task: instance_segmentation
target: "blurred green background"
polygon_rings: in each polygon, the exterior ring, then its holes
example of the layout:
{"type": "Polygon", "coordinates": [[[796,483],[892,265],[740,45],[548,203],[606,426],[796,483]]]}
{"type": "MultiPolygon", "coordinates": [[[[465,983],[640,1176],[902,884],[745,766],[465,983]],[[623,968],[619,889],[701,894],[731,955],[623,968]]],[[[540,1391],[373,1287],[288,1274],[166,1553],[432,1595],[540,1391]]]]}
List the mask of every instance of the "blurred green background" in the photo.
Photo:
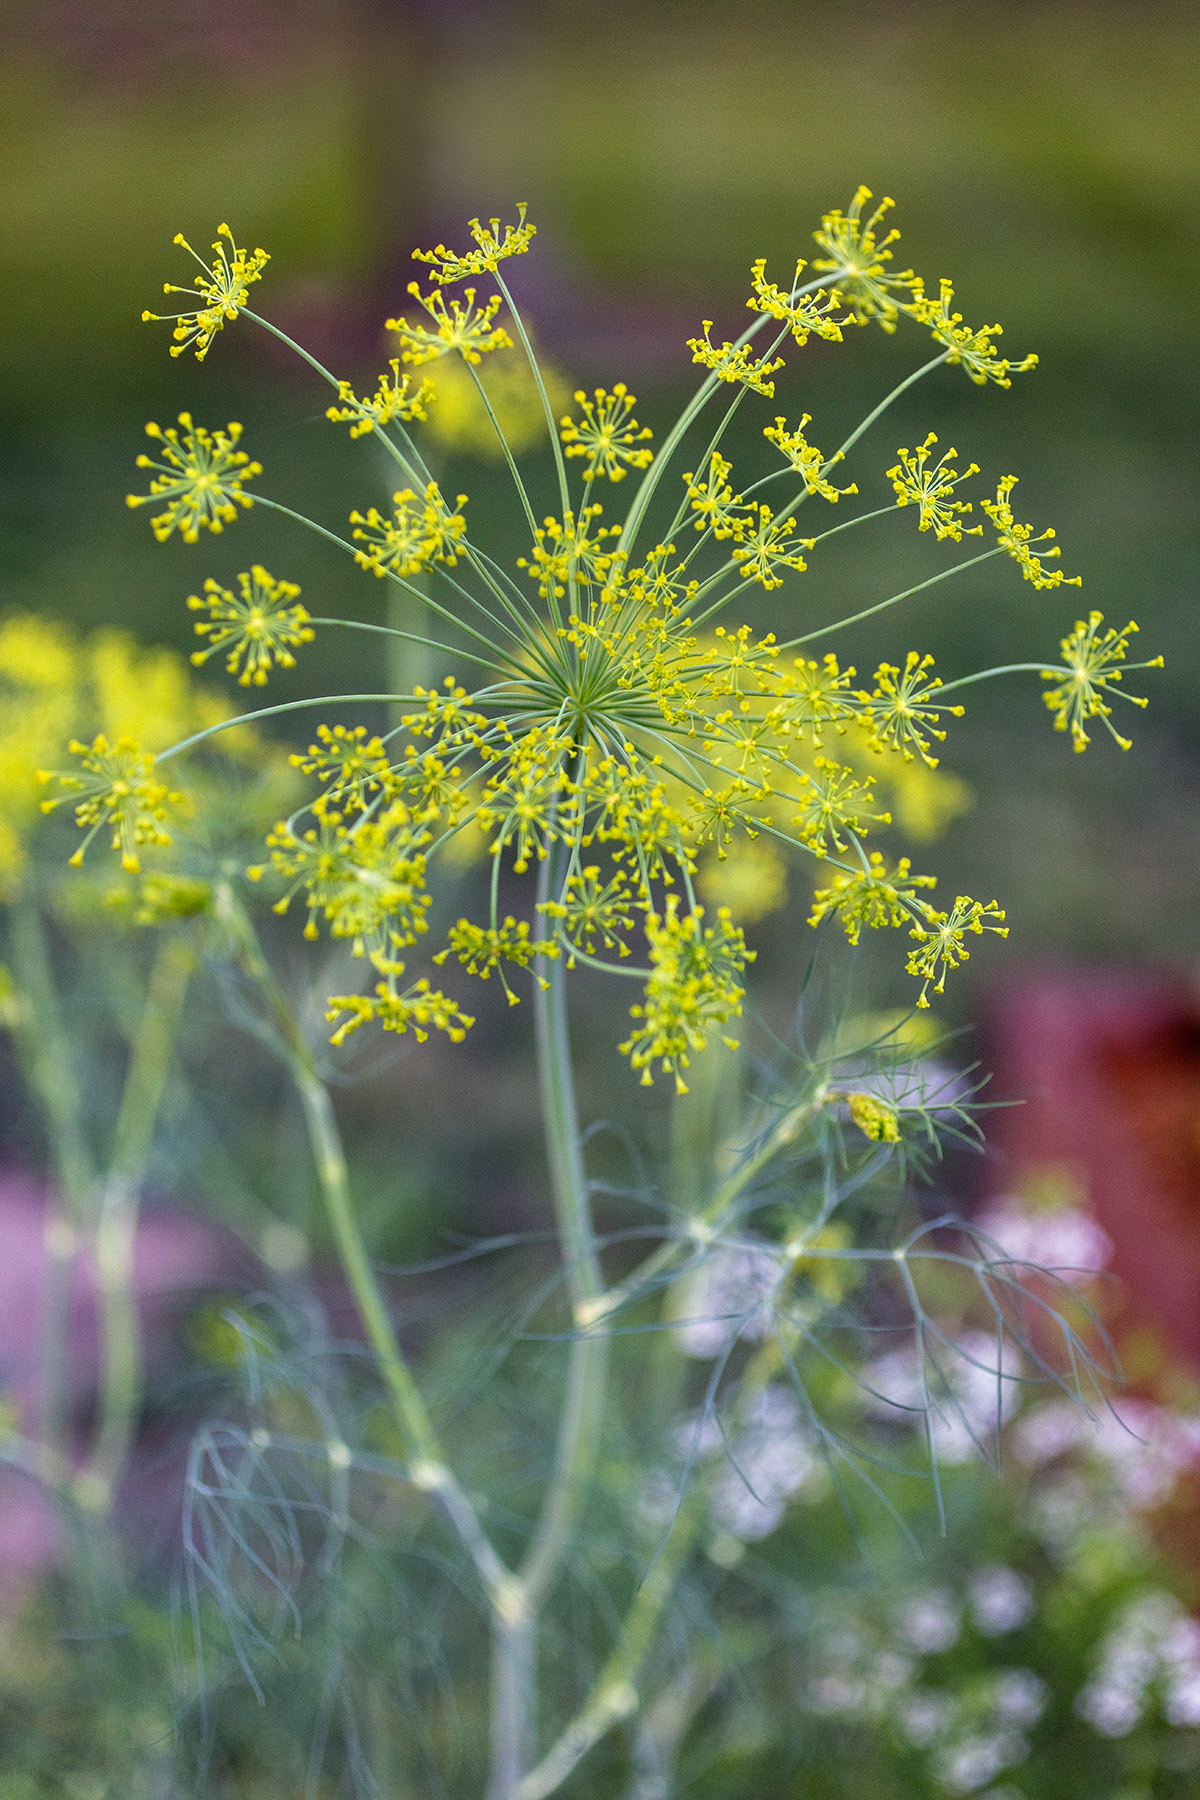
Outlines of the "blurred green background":
{"type": "MultiPolygon", "coordinates": [[[[1195,492],[1200,388],[1200,134],[1196,129],[1200,43],[1193,7],[867,5],[848,10],[789,3],[498,4],[224,0],[188,15],[162,0],[9,5],[0,91],[0,568],[4,607],[128,624],[149,639],[189,646],[186,593],[244,562],[242,538],[160,548],[123,504],[145,421],[191,406],[206,424],[240,418],[276,492],[334,519],[381,494],[382,473],[322,420],[327,397],[249,329],[223,335],[204,366],[167,357],[167,329],[138,323],[179,265],[175,231],[206,247],[219,220],[273,252],[261,304],[347,374],[378,365],[379,322],[401,304],[413,244],[461,239],[463,219],[529,202],[540,231],[523,290],[543,343],[571,379],[631,381],[652,424],[669,418],[692,372],[684,341],[701,315],[737,323],[754,255],[779,272],[807,250],[820,212],[848,202],[860,180],[897,199],[901,262],[953,280],[968,320],[1002,320],[1009,354],[1038,350],[1042,366],[1003,394],[946,369],[891,415],[853,472],[890,498],[881,470],[931,427],[983,467],[983,482],[1018,473],[1017,516],[1054,525],[1083,591],[1040,593],[992,563],[979,581],[938,589],[863,641],[859,658],[930,646],[946,673],[1051,653],[1082,608],[1140,620],[1144,654],[1166,653],[1128,757],[1105,740],[1080,759],[1052,732],[1035,682],[978,689],[945,758],[974,787],[979,805],[934,854],[944,890],[993,894],[1010,909],[1009,953],[1192,957],[1200,924],[1195,492]]],[[[780,408],[809,410],[824,444],[916,360],[916,337],[860,332],[841,350],[809,345],[779,387],[780,408]]],[[[927,541],[889,526],[787,603],[819,622],[846,596],[876,598],[927,561],[927,541]]],[[[374,616],[379,586],[257,516],[254,553],[302,582],[308,605],[374,616]]],[[[370,667],[358,642],[334,644],[279,692],[330,691],[370,667]]],[[[463,468],[477,526],[497,485],[463,468]]],[[[764,457],[757,417],[745,432],[744,457],[764,457]]]]}

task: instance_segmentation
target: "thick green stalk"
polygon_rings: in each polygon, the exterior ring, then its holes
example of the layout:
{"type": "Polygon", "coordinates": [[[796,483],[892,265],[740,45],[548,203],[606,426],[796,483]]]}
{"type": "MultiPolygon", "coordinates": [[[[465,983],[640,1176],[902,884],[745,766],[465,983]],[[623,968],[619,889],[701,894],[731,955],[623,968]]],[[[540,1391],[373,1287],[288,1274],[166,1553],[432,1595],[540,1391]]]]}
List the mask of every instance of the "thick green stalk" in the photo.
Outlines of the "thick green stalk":
{"type": "MultiPolygon", "coordinates": [[[[604,1328],[604,1286],[583,1163],[571,1055],[563,962],[543,959],[537,964],[534,1008],[538,1070],[544,1132],[560,1244],[564,1260],[574,1322],[554,1466],[531,1542],[518,1572],[521,1604],[509,1617],[497,1612],[493,1632],[491,1773],[487,1800],[513,1800],[536,1751],[538,1617],[560,1570],[594,1464],[603,1420],[609,1341],[604,1328]]],[[[561,858],[553,853],[542,866],[541,899],[561,886],[561,858]]]]}
{"type": "Polygon", "coordinates": [[[124,1087],[109,1170],[102,1189],[94,1239],[103,1356],[98,1425],[90,1456],[76,1483],[80,1500],[98,1510],[107,1510],[133,1435],[142,1389],[140,1329],[132,1282],[134,1248],[141,1189],[169,1072],[195,958],[191,943],[181,936],[165,936],[156,957],[124,1087]]]}

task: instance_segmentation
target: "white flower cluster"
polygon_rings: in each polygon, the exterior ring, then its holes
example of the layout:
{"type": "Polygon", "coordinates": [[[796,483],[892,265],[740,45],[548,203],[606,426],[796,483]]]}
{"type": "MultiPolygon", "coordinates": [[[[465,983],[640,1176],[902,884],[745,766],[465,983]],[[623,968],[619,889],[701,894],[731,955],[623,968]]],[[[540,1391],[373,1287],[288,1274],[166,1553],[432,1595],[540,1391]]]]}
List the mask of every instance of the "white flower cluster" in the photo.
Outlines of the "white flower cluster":
{"type": "Polygon", "coordinates": [[[1178,1600],[1163,1591],[1143,1594],[1128,1605],[1102,1645],[1096,1673],[1077,1698],[1076,1710],[1100,1734],[1113,1740],[1127,1735],[1143,1720],[1157,1692],[1166,1721],[1175,1727],[1200,1726],[1200,1623],[1189,1616],[1178,1600]]]}
{"type": "Polygon", "coordinates": [[[1045,1545],[1053,1554],[1065,1553],[1081,1531],[1105,1522],[1129,1525],[1167,1500],[1181,1475],[1200,1464],[1200,1419],[1135,1399],[1113,1401],[1094,1419],[1069,1400],[1055,1401],[1030,1410],[1014,1427],[1011,1445],[1017,1458],[1037,1474],[1030,1516],[1045,1545]]]}
{"type": "MultiPolygon", "coordinates": [[[[947,1588],[931,1588],[908,1597],[895,1610],[886,1636],[863,1619],[847,1626],[844,1621],[821,1642],[821,1667],[810,1682],[806,1703],[816,1713],[876,1726],[888,1725],[914,1749],[925,1753],[927,1771],[934,1784],[947,1795],[977,1794],[1000,1775],[1024,1762],[1032,1752],[1028,1733],[1043,1714],[1049,1697],[1046,1685],[1033,1671],[1022,1667],[994,1668],[951,1689],[922,1679],[921,1658],[945,1654],[961,1639],[965,1612],[978,1632],[994,1637],[1028,1622],[1033,1613],[1033,1593],[1019,1572],[997,1566],[976,1571],[967,1584],[966,1606],[947,1588]]],[[[1015,1789],[992,1790],[985,1800],[1019,1800],[1015,1789]]]]}

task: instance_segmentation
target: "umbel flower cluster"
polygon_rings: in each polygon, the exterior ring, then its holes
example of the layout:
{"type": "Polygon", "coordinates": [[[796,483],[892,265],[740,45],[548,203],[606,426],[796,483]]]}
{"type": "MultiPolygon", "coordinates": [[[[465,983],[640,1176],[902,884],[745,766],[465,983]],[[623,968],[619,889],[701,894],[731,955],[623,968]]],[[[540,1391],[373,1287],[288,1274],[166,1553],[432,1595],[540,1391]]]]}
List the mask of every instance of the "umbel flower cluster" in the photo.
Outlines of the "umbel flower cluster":
{"type": "MultiPolygon", "coordinates": [[[[728,617],[754,593],[799,582],[830,536],[904,508],[937,540],[983,539],[968,558],[920,585],[1004,556],[1039,590],[1067,585],[1054,536],[1015,517],[1011,474],[978,504],[959,495],[978,472],[930,434],[886,471],[895,500],[843,518],[859,484],[837,484],[850,452],[898,394],[944,363],[1002,389],[1037,360],[999,355],[1000,326],[968,327],[945,280],[933,300],[918,274],[895,269],[885,201],[871,213],[865,188],[814,233],[821,254],[778,285],[756,261],[747,305],[753,320],[735,341],[714,342],[710,320],[688,344],[704,378],[656,455],[624,383],[576,394],[574,411],[559,419],[501,266],[530,249],[534,225],[470,222],[473,249],[416,251],[432,286],[411,285],[412,313],[386,322],[397,351],[367,397],[331,373],[330,420],[378,441],[398,472],[390,508],[355,509],[339,542],[363,569],[409,593],[425,610],[420,631],[394,633],[433,649],[455,673],[410,693],[339,697],[392,703],[390,730],[322,724],[298,765],[318,789],[306,807],[276,825],[255,877],[281,883],[280,911],[302,896],[310,936],[327,928],[371,968],[366,990],[329,998],[335,1043],[365,1025],[460,1038],[472,1021],[458,1000],[409,967],[428,934],[431,876],[454,839],[480,832],[492,859],[491,908],[482,923],[460,919],[430,961],[501,981],[559,958],[640,983],[623,1051],[646,1083],[662,1070],[682,1088],[690,1057],[739,1015],[751,951],[730,908],[705,902],[704,868],[762,850],[801,852],[819,867],[811,922],[836,918],[854,942],[864,927],[901,929],[920,1007],[984,932],[1006,932],[1000,906],[964,895],[939,907],[932,878],[866,844],[906,780],[928,778],[962,688],[1001,669],[943,685],[929,655],[915,650],[864,679],[817,643],[839,624],[783,640],[728,617]],[[777,372],[812,337],[837,345],[870,323],[928,333],[935,353],[831,452],[808,441],[809,418],[770,412],[762,434],[778,465],[741,488],[721,444],[740,407],[774,399],[777,372]],[[409,372],[455,359],[473,380],[510,469],[530,548],[509,570],[472,537],[465,495],[446,496],[427,462],[419,428],[437,399],[437,383],[409,372]],[[534,504],[478,365],[517,341],[527,355],[553,449],[557,494],[551,514],[534,504]],[[502,867],[536,878],[527,919],[501,911],[499,877],[502,867]],[[714,401],[725,408],[712,428],[692,429],[714,401]]],[[[239,446],[241,426],[206,431],[183,413],[177,429],[147,428],[160,456],[139,459],[155,476],[128,504],[160,506],[150,523],[159,539],[220,531],[253,505],[280,506],[249,486],[263,471],[239,446]]],[[[255,564],[235,594],[210,580],[190,599],[208,655],[256,685],[331,621],[309,617],[296,586],[255,564]]],[[[166,844],[174,797],[157,756],[97,740],[62,789],[78,792],[81,825],[109,828],[128,868],[166,844]]],[[[1042,674],[1055,724],[1083,750],[1095,718],[1124,746],[1109,717],[1121,684],[1129,632],[1104,631],[1095,612],[1062,640],[1062,662],[1019,666],[1042,674]]],[[[218,332],[242,313],[282,338],[246,301],[268,258],[239,250],[222,224],[213,253],[173,319],[175,346],[205,356],[218,332]]],[[[908,597],[902,592],[838,622],[849,625],[908,597]]]]}

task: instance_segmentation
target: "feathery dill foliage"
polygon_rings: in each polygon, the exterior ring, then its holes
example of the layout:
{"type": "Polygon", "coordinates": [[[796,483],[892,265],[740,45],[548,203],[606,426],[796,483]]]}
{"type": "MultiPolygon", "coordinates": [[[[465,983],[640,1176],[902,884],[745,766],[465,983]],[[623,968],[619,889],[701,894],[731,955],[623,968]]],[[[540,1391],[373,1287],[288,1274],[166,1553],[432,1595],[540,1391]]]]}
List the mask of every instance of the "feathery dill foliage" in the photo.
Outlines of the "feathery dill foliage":
{"type": "MultiPolygon", "coordinates": [[[[805,654],[836,625],[786,641],[723,620],[758,587],[770,591],[805,574],[831,528],[801,510],[858,494],[828,479],[893,397],[828,455],[779,415],[763,431],[786,465],[739,493],[719,447],[734,411],[755,395],[771,399],[784,350],[815,337],[836,345],[867,324],[923,327],[941,349],[920,375],[946,362],[1002,389],[1037,361],[999,356],[1000,326],[967,327],[944,280],[934,302],[917,274],[893,268],[894,232],[862,188],[847,211],[826,214],[815,236],[823,255],[779,286],[756,261],[747,305],[756,318],[735,342],[713,345],[709,320],[688,346],[708,374],[656,458],[624,383],[575,396],[577,411],[557,421],[500,265],[529,250],[535,230],[520,207],[517,226],[471,222],[474,250],[418,252],[433,288],[409,287],[425,318],[387,320],[400,348],[369,398],[339,379],[329,417],[381,442],[401,477],[389,511],[352,512],[349,550],[361,567],[418,595],[461,678],[392,698],[410,707],[386,736],[322,732],[303,768],[321,783],[309,807],[275,827],[265,873],[308,895],[310,930],[322,921],[373,967],[370,991],[330,997],[336,1042],[365,1024],[461,1037],[472,1022],[461,1001],[411,974],[404,954],[425,930],[426,884],[453,837],[482,830],[496,870],[539,871],[532,921],[500,916],[495,880],[487,919],[457,924],[433,961],[480,975],[558,957],[644,982],[622,1050],[647,1084],[659,1068],[683,1088],[691,1056],[740,1014],[750,950],[729,908],[703,905],[697,859],[723,860],[757,838],[829,865],[811,920],[837,916],[853,942],[863,925],[907,930],[919,1006],[968,955],[968,934],[1005,933],[1003,909],[962,895],[941,909],[929,878],[863,844],[872,827],[891,822],[877,791],[900,780],[895,763],[936,767],[947,720],[962,714],[925,653],[879,665],[866,686],[832,654],[805,654]],[[475,380],[509,462],[532,546],[513,572],[499,567],[469,533],[465,496],[444,497],[409,429],[436,403],[436,384],[401,371],[456,357],[475,380]],[[475,368],[490,352],[512,349],[511,327],[529,354],[556,449],[557,511],[540,515],[475,368]],[[677,467],[687,428],[733,388],[732,399],[692,469],[677,467]],[[674,486],[679,501],[666,532],[646,537],[649,503],[674,486]],[[605,482],[627,506],[596,498],[605,482]]],[[[218,531],[255,502],[243,484],[263,471],[237,448],[241,427],[209,433],[181,414],[181,431],[148,427],[163,451],[147,496],[167,504],[152,522],[157,536],[218,531]]],[[[240,576],[241,598],[208,581],[199,630],[242,682],[259,684],[313,633],[296,588],[257,568],[240,576]]],[[[1128,633],[1098,637],[1099,616],[1064,642],[1064,664],[1035,666],[1055,683],[1045,700],[1080,749],[1087,717],[1108,718],[1121,676],[1128,633]]],[[[166,793],[141,768],[136,747],[89,752],[81,824],[129,811],[117,832],[129,860],[133,843],[165,842],[166,793]]],[[[239,250],[225,225],[193,290],[196,309],[177,316],[173,354],[192,345],[201,359],[226,321],[238,317],[268,257],[239,250]]],[[[959,543],[973,502],[956,497],[978,466],[956,471],[933,434],[886,472],[899,507],[916,506],[920,531],[959,543]]],[[[1053,534],[1015,520],[1010,474],[981,505],[996,539],[963,567],[1006,554],[1038,589],[1064,584],[1053,534]]]]}

